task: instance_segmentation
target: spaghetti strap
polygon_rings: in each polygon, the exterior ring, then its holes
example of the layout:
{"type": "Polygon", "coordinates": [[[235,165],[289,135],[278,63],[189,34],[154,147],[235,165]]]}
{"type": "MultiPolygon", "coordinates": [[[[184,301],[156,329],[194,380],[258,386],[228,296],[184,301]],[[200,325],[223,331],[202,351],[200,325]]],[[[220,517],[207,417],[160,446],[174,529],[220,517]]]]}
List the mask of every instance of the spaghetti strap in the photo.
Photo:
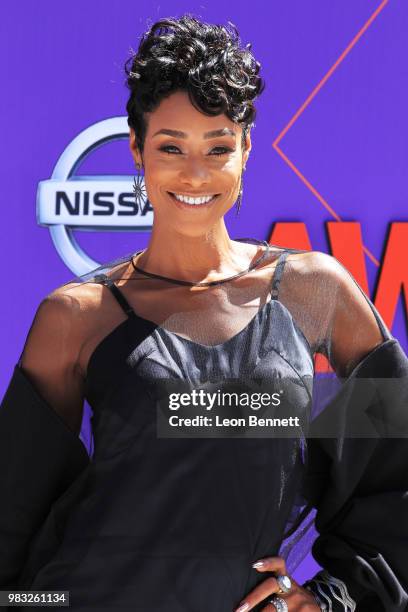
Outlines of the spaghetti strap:
{"type": "Polygon", "coordinates": [[[135,313],[133,309],[128,302],[124,295],[114,283],[113,281],[103,274],[98,274],[95,278],[95,282],[100,282],[108,287],[119,304],[129,318],[135,317],[135,313]]]}
{"type": "Polygon", "coordinates": [[[278,261],[276,266],[274,272],[271,285],[271,299],[278,299],[279,289],[280,280],[281,280],[286,259],[289,253],[288,251],[284,251],[278,258],[278,261]]]}

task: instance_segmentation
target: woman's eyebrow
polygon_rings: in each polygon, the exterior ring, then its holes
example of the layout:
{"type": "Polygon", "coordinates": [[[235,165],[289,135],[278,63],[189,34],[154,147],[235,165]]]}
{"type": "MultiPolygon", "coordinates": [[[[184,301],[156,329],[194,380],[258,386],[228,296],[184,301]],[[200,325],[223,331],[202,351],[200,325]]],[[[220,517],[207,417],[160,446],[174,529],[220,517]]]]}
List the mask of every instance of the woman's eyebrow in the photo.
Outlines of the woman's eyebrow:
{"type": "MultiPolygon", "coordinates": [[[[235,137],[236,133],[232,129],[228,128],[224,128],[220,129],[214,130],[204,133],[204,139],[213,138],[226,135],[230,135],[235,137]]],[[[186,139],[189,135],[184,132],[176,130],[168,129],[163,128],[155,133],[152,137],[162,134],[178,138],[186,139]]]]}

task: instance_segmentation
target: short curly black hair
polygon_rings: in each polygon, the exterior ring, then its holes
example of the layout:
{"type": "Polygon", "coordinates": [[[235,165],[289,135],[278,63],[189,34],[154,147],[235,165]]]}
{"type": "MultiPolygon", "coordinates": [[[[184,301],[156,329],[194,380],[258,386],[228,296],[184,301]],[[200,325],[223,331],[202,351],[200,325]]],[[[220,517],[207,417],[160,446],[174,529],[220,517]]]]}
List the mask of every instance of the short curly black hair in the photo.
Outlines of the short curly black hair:
{"type": "Polygon", "coordinates": [[[134,129],[138,148],[142,153],[147,129],[144,113],[153,111],[162,100],[178,89],[188,93],[191,102],[196,109],[207,115],[216,115],[224,113],[229,118],[243,127],[243,144],[248,130],[253,124],[256,116],[254,100],[264,89],[266,82],[258,75],[261,66],[251,53],[251,43],[242,48],[237,28],[229,22],[229,27],[204,23],[188,13],[178,18],[167,18],[157,21],[142,37],[137,52],[125,62],[126,85],[131,92],[126,107],[128,115],[128,125],[134,129]]]}

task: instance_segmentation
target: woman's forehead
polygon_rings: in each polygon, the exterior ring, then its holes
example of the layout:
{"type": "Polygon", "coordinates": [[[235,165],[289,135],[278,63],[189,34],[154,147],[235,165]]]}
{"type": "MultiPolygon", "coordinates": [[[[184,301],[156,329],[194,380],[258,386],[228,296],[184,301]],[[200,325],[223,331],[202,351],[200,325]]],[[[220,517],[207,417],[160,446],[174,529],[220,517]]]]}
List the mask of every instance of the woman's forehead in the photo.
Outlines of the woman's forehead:
{"type": "Polygon", "coordinates": [[[206,115],[194,107],[189,98],[187,92],[177,91],[162,100],[159,106],[153,112],[146,113],[147,125],[147,136],[151,138],[155,137],[159,138],[158,132],[164,133],[166,130],[180,133],[173,136],[183,138],[182,133],[187,137],[195,135],[205,138],[216,137],[212,132],[220,132],[219,135],[233,137],[241,134],[242,128],[227,117],[224,113],[213,116],[206,115]]]}

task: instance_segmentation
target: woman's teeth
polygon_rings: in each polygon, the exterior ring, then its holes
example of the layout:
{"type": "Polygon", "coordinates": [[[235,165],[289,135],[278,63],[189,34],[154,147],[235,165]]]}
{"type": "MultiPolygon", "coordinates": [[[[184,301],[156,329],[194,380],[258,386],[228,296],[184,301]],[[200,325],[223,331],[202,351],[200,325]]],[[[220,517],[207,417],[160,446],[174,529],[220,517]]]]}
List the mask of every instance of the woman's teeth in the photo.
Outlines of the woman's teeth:
{"type": "Polygon", "coordinates": [[[204,196],[196,198],[181,195],[172,193],[174,194],[171,194],[179,201],[187,204],[194,205],[200,205],[205,204],[211,201],[216,196],[212,195],[204,196]]]}

